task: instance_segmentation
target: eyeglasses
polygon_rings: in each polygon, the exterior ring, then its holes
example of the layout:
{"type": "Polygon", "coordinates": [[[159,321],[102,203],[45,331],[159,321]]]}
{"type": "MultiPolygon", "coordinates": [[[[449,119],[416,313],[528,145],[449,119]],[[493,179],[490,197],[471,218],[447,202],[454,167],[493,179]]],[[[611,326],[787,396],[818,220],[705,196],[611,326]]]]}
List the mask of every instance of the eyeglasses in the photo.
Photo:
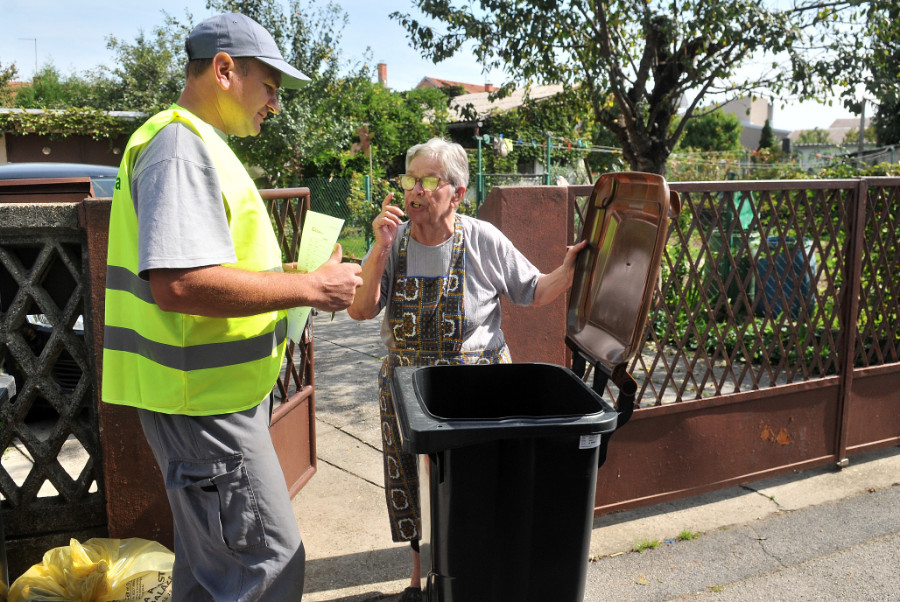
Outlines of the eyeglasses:
{"type": "Polygon", "coordinates": [[[423,190],[431,192],[436,190],[441,182],[450,183],[436,176],[428,176],[419,178],[406,174],[399,175],[400,184],[403,189],[408,191],[413,189],[417,182],[421,183],[423,190]]]}

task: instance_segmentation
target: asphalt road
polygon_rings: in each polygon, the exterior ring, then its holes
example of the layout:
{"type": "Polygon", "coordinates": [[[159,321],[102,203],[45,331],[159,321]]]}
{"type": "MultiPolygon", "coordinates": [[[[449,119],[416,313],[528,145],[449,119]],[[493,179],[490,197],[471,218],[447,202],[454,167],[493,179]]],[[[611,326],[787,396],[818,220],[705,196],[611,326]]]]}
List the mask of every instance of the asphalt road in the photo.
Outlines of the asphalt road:
{"type": "Polygon", "coordinates": [[[690,541],[663,542],[658,548],[641,553],[631,553],[605,558],[588,566],[585,602],[613,600],[650,602],[674,600],[783,601],[879,601],[900,600],[900,483],[891,487],[824,504],[773,515],[763,519],[706,533],[690,541]]]}

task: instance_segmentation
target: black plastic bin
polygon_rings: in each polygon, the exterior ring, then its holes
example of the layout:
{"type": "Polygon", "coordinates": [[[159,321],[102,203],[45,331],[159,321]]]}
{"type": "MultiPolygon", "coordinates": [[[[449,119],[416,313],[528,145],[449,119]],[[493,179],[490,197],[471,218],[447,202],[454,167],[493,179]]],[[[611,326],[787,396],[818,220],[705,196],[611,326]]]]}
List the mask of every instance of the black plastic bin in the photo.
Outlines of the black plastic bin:
{"type": "Polygon", "coordinates": [[[426,599],[432,602],[509,601],[582,601],[584,592],[601,439],[616,430],[617,412],[568,368],[552,364],[524,363],[489,365],[397,367],[392,384],[403,450],[419,455],[421,511],[423,516],[422,565],[427,574],[426,599]]]}

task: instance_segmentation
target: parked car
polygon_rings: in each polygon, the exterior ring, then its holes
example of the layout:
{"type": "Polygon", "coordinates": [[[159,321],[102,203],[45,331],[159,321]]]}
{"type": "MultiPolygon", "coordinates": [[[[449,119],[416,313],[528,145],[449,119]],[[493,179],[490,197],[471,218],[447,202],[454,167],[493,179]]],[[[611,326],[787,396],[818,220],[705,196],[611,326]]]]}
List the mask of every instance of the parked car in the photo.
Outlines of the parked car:
{"type": "MultiPolygon", "coordinates": [[[[105,165],[49,162],[30,162],[0,164],[0,186],[14,180],[42,180],[49,179],[60,180],[89,177],[93,188],[93,195],[100,197],[112,197],[118,172],[118,167],[105,165]]],[[[51,376],[63,393],[71,393],[77,385],[82,373],[81,368],[64,348],[52,367],[51,376]]],[[[31,347],[36,356],[40,354],[54,328],[43,314],[28,314],[23,330],[25,340],[31,347]]],[[[20,389],[23,384],[23,377],[18,367],[10,357],[4,365],[0,365],[0,372],[8,372],[14,376],[20,389]]],[[[44,399],[38,399],[32,407],[32,412],[28,415],[36,418],[42,416],[50,406],[44,399]]],[[[74,333],[81,339],[84,335],[83,317],[79,316],[73,328],[74,333]]]]}
{"type": "Polygon", "coordinates": [[[116,166],[90,164],[47,162],[29,162],[25,163],[9,163],[0,165],[0,182],[7,180],[86,177],[90,177],[94,188],[94,195],[100,197],[111,197],[113,193],[118,170],[116,166]]]}

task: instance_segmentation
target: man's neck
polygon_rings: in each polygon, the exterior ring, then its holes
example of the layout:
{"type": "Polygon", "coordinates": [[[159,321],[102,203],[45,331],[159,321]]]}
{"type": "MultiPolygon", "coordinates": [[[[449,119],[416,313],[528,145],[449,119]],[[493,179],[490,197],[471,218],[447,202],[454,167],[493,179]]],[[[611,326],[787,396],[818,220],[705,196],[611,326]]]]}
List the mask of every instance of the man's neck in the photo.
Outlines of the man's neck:
{"type": "Polygon", "coordinates": [[[219,130],[224,132],[224,126],[218,112],[215,108],[217,106],[215,100],[206,98],[189,86],[183,90],[176,104],[189,111],[202,120],[219,130]]]}

